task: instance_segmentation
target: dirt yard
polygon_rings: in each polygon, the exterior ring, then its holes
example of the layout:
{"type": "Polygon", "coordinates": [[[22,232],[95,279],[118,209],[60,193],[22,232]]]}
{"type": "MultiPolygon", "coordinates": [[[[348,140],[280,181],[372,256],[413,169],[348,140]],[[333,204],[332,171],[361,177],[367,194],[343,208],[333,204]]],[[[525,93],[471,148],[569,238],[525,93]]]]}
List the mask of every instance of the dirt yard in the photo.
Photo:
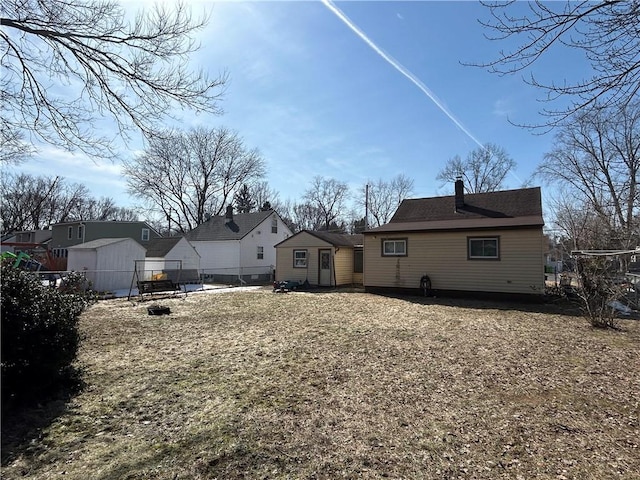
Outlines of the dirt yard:
{"type": "Polygon", "coordinates": [[[273,293],[266,291],[192,295],[161,301],[172,310],[169,316],[148,316],[150,302],[104,301],[92,307],[80,320],[84,337],[79,362],[85,372],[86,388],[34,437],[17,443],[17,439],[4,439],[2,477],[6,479],[273,479],[399,478],[420,479],[633,479],[640,473],[640,320],[622,320],[618,331],[593,330],[586,320],[543,307],[440,299],[390,298],[360,293],[273,293]]]}

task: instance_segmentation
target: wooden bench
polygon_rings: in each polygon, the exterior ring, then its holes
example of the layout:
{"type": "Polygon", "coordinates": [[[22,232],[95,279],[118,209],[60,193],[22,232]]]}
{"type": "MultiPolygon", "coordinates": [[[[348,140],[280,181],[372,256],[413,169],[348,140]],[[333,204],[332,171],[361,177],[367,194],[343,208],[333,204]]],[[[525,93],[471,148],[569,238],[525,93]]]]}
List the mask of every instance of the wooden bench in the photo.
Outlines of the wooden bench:
{"type": "Polygon", "coordinates": [[[173,292],[181,290],[180,285],[175,283],[171,280],[167,279],[163,279],[161,280],[155,280],[139,281],[137,282],[139,294],[141,295],[146,294],[150,294],[162,292],[173,292]]]}

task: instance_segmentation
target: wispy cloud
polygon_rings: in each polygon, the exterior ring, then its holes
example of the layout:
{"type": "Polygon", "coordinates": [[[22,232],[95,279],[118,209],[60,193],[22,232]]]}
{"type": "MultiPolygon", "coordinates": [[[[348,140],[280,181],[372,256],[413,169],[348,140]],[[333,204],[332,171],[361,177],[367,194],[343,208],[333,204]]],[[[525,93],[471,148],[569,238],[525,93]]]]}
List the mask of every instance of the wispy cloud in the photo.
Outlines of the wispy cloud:
{"type": "Polygon", "coordinates": [[[398,61],[375,44],[360,28],[329,0],[322,0],[322,3],[359,37],[373,50],[395,69],[408,79],[422,91],[450,120],[472,140],[478,145],[483,148],[483,144],[469,131],[431,90],[418,78],[398,61]]]}
{"type": "Polygon", "coordinates": [[[499,99],[494,102],[493,110],[493,114],[499,116],[507,117],[514,112],[510,101],[505,99],[499,99]]]}

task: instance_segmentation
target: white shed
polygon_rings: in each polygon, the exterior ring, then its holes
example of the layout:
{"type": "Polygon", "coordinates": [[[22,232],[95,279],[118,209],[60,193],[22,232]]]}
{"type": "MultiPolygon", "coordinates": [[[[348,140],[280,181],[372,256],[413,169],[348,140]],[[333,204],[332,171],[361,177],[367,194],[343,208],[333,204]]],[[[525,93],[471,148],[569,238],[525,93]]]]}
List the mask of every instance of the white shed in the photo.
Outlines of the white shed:
{"type": "Polygon", "coordinates": [[[165,274],[176,283],[191,283],[198,282],[200,278],[200,256],[191,243],[183,236],[173,237],[159,238],[151,240],[147,249],[144,270],[144,280],[150,280],[154,275],[161,274],[165,274]]]}
{"type": "Polygon", "coordinates": [[[132,238],[104,238],[69,247],[68,252],[67,270],[72,271],[85,272],[87,278],[92,284],[92,288],[97,291],[110,291],[129,288],[131,283],[136,260],[143,260],[147,250],[132,238]]]}

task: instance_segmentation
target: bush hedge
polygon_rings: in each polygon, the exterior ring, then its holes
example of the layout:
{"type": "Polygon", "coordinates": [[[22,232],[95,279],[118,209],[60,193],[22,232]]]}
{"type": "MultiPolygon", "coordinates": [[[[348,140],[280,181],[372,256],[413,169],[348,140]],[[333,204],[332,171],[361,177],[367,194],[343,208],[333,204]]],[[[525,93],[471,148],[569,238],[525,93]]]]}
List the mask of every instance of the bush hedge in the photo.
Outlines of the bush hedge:
{"type": "MultiPolygon", "coordinates": [[[[91,300],[87,292],[71,288],[62,291],[57,288],[43,285],[38,275],[34,273],[13,268],[9,262],[3,262],[1,269],[1,366],[3,407],[16,401],[40,400],[74,375],[72,364],[76,357],[79,344],[78,319],[83,310],[88,306],[91,300]]],[[[81,275],[71,273],[66,285],[81,285],[84,280],[81,275]]]]}

